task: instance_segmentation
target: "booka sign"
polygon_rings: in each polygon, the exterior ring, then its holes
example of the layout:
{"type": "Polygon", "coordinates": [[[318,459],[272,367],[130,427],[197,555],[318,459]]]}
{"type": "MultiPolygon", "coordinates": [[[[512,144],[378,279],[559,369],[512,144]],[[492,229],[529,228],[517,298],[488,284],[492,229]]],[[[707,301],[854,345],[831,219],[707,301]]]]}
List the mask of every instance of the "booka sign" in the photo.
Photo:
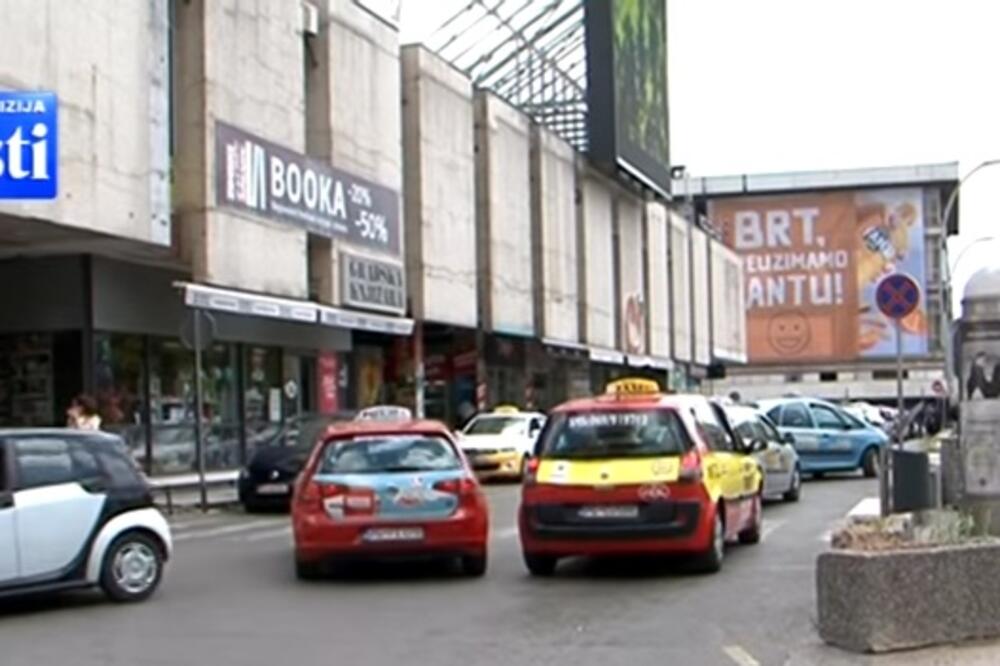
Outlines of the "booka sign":
{"type": "Polygon", "coordinates": [[[57,196],[58,172],[58,136],[57,101],[54,93],[24,92],[0,92],[0,199],[53,199],[57,196]]]}
{"type": "Polygon", "coordinates": [[[248,211],[267,218],[299,226],[314,234],[344,239],[352,243],[399,255],[401,251],[400,232],[399,196],[396,191],[334,168],[330,165],[267,141],[221,122],[216,122],[216,200],[219,205],[248,211]]]}

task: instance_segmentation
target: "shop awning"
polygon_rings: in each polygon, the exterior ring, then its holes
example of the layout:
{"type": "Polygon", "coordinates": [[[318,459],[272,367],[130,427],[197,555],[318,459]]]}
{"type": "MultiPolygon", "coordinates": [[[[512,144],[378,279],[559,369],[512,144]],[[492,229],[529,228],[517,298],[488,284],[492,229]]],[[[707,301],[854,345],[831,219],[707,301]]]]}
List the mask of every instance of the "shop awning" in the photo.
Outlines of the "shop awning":
{"type": "Polygon", "coordinates": [[[305,324],[312,324],[406,336],[412,334],[414,323],[412,319],[360,312],[327,306],[309,301],[269,296],[236,290],[193,283],[181,282],[176,284],[183,292],[184,303],[189,307],[236,315],[261,317],[305,324]]]}
{"type": "Polygon", "coordinates": [[[591,360],[595,362],[617,365],[624,364],[625,356],[622,352],[615,350],[603,348],[591,347],[589,351],[591,360]]]}
{"type": "Polygon", "coordinates": [[[630,367],[645,368],[652,368],[656,369],[669,370],[673,368],[673,362],[669,359],[662,358],[651,356],[630,354],[626,356],[627,363],[630,367]]]}

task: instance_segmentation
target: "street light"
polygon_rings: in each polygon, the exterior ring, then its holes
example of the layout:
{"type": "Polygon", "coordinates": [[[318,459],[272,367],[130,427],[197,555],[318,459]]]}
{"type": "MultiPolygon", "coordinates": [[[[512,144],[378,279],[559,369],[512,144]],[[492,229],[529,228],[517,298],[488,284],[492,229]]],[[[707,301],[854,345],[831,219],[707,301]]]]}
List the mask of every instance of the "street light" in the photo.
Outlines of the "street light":
{"type": "MultiPolygon", "coordinates": [[[[948,222],[962,185],[972,176],[982,169],[1000,164],[1000,158],[983,161],[968,172],[958,183],[952,191],[947,201],[943,212],[940,242],[941,265],[943,274],[942,285],[941,322],[940,328],[945,356],[945,377],[946,393],[950,402],[952,396],[952,388],[954,384],[954,378],[953,341],[951,332],[952,322],[951,268],[947,256],[948,222]]],[[[955,262],[964,254],[964,250],[959,255],[955,262]]],[[[986,239],[978,239],[975,243],[986,239]]]]}

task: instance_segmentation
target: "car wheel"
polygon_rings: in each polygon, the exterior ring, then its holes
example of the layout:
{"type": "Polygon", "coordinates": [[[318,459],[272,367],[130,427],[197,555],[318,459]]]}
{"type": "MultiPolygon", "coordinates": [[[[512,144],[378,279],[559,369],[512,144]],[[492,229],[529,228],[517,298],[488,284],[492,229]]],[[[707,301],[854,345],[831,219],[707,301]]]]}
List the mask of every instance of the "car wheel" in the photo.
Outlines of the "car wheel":
{"type": "Polygon", "coordinates": [[[557,564],[557,558],[551,556],[530,554],[531,553],[523,553],[523,557],[525,565],[532,576],[547,577],[554,575],[557,564]]]}
{"type": "Polygon", "coordinates": [[[740,543],[745,544],[756,544],[760,542],[761,538],[763,517],[762,516],[762,506],[761,495],[759,494],[753,499],[753,520],[751,526],[740,532],[738,536],[740,543]]]}
{"type": "Polygon", "coordinates": [[[879,450],[875,447],[869,447],[865,452],[862,461],[862,467],[865,477],[872,478],[878,476],[879,472],[879,450]]]}
{"type": "Polygon", "coordinates": [[[802,482],[801,477],[801,473],[797,464],[792,472],[790,485],[787,491],[783,495],[784,501],[791,502],[796,502],[800,499],[801,493],[801,486],[802,482]]]}
{"type": "Polygon", "coordinates": [[[112,544],[105,555],[100,578],[100,586],[109,598],[117,602],[138,602],[149,598],[157,588],[161,580],[164,558],[162,546],[155,538],[139,532],[122,534],[112,544]]]}
{"type": "Polygon", "coordinates": [[[708,550],[700,556],[697,562],[697,569],[704,573],[714,573],[721,570],[725,553],[725,528],[722,515],[722,506],[717,506],[713,523],[712,538],[708,550]]]}
{"type": "Polygon", "coordinates": [[[322,564],[318,562],[305,561],[296,558],[295,565],[296,577],[300,580],[307,581],[316,580],[322,577],[324,572],[322,564]]]}
{"type": "Polygon", "coordinates": [[[461,557],[461,565],[463,573],[467,576],[472,577],[481,577],[485,574],[487,569],[488,559],[486,554],[480,555],[466,555],[461,557]]]}

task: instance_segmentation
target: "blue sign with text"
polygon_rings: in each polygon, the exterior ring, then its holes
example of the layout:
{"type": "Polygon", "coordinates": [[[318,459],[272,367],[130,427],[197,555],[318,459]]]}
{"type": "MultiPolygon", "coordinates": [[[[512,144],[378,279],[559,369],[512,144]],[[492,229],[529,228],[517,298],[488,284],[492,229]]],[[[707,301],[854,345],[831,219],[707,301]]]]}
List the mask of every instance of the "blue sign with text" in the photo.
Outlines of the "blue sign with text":
{"type": "Polygon", "coordinates": [[[0,91],[0,199],[56,199],[58,188],[58,122],[57,99],[54,93],[0,91]]]}

